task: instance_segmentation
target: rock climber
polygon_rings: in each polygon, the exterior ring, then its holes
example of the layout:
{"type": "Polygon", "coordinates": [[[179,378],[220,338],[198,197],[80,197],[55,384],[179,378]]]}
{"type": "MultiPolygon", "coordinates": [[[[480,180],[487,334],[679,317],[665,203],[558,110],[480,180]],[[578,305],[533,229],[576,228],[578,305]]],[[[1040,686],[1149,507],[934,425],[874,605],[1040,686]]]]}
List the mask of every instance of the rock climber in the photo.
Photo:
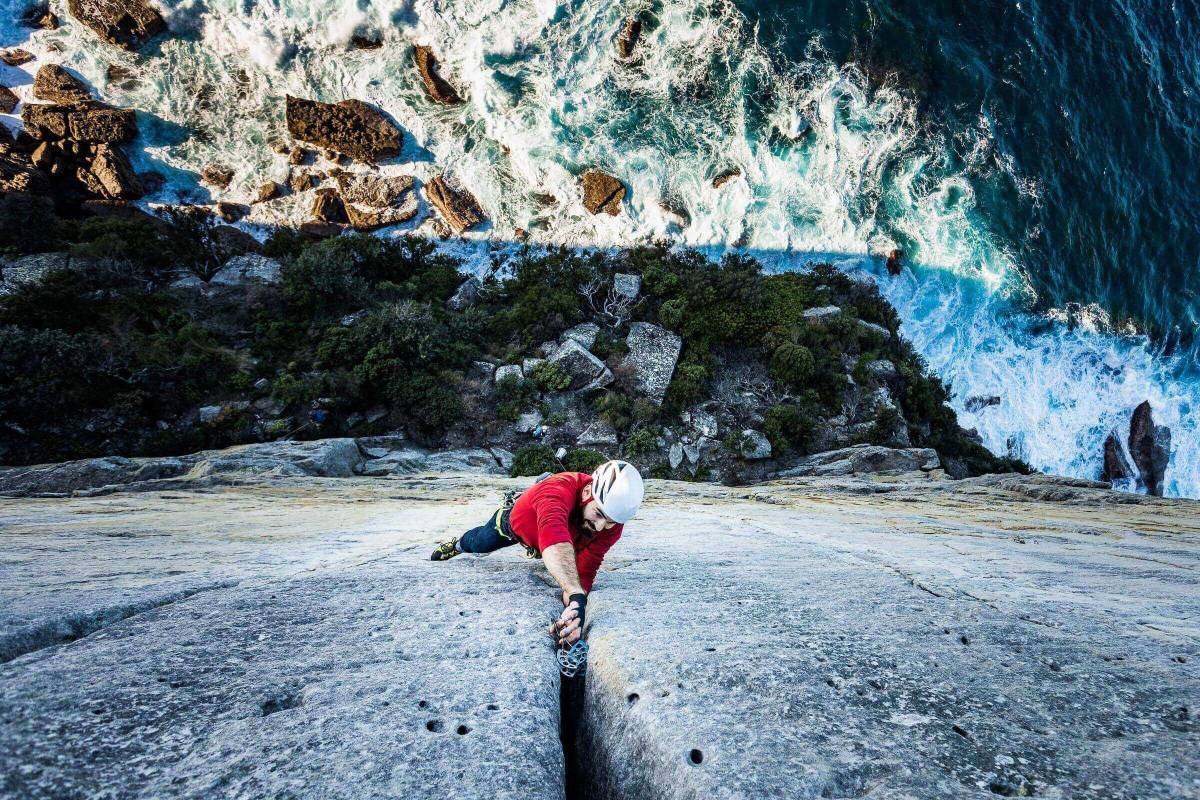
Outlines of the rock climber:
{"type": "Polygon", "coordinates": [[[515,493],[509,493],[501,505],[484,524],[438,545],[430,557],[434,561],[444,561],[463,553],[487,553],[519,543],[530,557],[540,557],[561,588],[564,610],[549,630],[561,647],[569,647],[582,637],[588,593],[607,551],[621,536],[624,524],[636,514],[644,493],[642,477],[634,466],[625,461],[611,460],[600,465],[593,473],[563,472],[543,478],[513,500],[515,493]]]}

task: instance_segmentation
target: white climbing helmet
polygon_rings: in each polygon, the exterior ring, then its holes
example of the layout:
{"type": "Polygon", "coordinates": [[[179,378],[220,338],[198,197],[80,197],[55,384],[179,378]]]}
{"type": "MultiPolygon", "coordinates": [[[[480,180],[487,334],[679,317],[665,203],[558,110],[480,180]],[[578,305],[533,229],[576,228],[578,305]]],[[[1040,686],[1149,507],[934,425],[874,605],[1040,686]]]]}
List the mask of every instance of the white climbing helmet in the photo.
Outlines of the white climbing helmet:
{"type": "Polygon", "coordinates": [[[643,481],[637,469],[629,462],[618,460],[610,460],[600,465],[592,474],[592,493],[604,514],[616,523],[624,524],[635,515],[644,495],[643,481]]]}

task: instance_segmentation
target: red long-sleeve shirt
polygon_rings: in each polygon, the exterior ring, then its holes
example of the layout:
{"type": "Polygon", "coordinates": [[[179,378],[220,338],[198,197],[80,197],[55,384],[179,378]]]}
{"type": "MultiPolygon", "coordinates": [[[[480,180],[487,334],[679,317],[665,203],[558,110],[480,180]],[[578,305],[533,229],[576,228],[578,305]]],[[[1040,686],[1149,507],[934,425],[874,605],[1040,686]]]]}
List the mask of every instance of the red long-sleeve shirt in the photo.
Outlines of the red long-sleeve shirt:
{"type": "Polygon", "coordinates": [[[589,591],[606,552],[621,536],[623,525],[618,524],[595,535],[583,527],[582,511],[584,504],[581,498],[582,489],[593,480],[589,474],[574,472],[562,472],[549,477],[525,491],[516,501],[511,511],[509,520],[513,533],[523,542],[541,552],[554,544],[572,542],[576,555],[576,566],[583,589],[589,591]]]}

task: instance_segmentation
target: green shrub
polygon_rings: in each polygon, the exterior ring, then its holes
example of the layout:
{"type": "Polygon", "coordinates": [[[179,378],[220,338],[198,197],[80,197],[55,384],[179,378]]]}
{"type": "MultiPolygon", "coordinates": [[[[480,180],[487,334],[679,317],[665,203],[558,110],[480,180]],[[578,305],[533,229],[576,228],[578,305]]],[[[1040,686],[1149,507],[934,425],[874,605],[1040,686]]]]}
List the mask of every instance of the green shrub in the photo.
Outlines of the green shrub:
{"type": "Polygon", "coordinates": [[[548,445],[532,444],[520,448],[514,455],[513,463],[510,473],[512,477],[527,476],[534,476],[547,472],[556,472],[560,470],[560,466],[554,456],[554,452],[548,445]]]}
{"type": "Polygon", "coordinates": [[[591,473],[601,464],[608,460],[607,456],[594,450],[586,449],[573,449],[566,454],[563,459],[563,468],[568,471],[591,473]]]}
{"type": "Polygon", "coordinates": [[[629,458],[638,458],[656,453],[658,449],[657,442],[657,437],[649,428],[640,428],[632,433],[623,444],[624,455],[629,458]]]}
{"type": "Polygon", "coordinates": [[[709,370],[699,361],[686,360],[680,362],[677,366],[664,399],[664,408],[673,411],[678,411],[691,406],[704,399],[709,370]]]}
{"type": "Polygon", "coordinates": [[[816,364],[811,351],[805,346],[788,342],[784,342],[776,348],[771,355],[769,372],[772,378],[786,386],[800,388],[809,384],[813,377],[816,364]]]}
{"type": "Polygon", "coordinates": [[[534,391],[532,383],[516,376],[506,376],[495,385],[495,396],[497,404],[496,413],[500,419],[514,421],[532,405],[534,398],[534,391]]]}
{"type": "Polygon", "coordinates": [[[599,418],[614,428],[618,432],[625,430],[632,421],[632,403],[628,397],[618,392],[609,390],[603,393],[593,402],[593,408],[599,418]]]}
{"type": "Polygon", "coordinates": [[[556,362],[544,361],[535,365],[532,371],[532,381],[539,391],[546,392],[564,391],[571,385],[571,377],[556,362]]]}
{"type": "Polygon", "coordinates": [[[779,456],[793,450],[803,453],[808,452],[814,430],[814,418],[805,414],[793,404],[778,404],[767,410],[761,430],[771,443],[773,455],[779,456]]]}

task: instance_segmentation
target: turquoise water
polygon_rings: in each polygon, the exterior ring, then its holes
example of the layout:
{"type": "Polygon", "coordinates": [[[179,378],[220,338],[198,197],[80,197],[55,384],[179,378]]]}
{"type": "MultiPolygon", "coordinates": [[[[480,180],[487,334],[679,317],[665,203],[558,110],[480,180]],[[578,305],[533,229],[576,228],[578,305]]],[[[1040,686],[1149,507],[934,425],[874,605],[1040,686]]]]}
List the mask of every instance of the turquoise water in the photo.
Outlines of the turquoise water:
{"type": "MultiPolygon", "coordinates": [[[[1200,396],[1195,370],[1197,213],[1186,200],[1194,186],[1194,6],[1062,3],[734,3],[687,0],[636,5],[542,0],[451,2],[239,2],[166,2],[173,34],[138,57],[113,51],[73,24],[54,32],[0,31],[3,44],[21,43],[84,74],[107,100],[143,111],[138,166],[160,169],[171,179],[156,201],[203,197],[194,172],[211,161],[235,168],[234,198],[287,170],[266,144],[281,135],[284,92],[332,100],[356,96],[382,106],[411,136],[400,161],[384,168],[425,177],[447,170],[475,192],[492,221],[473,245],[483,259],[524,227],[540,242],[614,246],[665,239],[717,254],[734,245],[750,249],[775,269],[795,269],[820,259],[876,279],[904,318],[904,332],[955,390],[954,406],[995,452],[1015,454],[1050,472],[1095,478],[1106,431],[1127,425],[1133,406],[1147,398],[1174,435],[1166,492],[1200,497],[1200,436],[1192,411],[1200,396]],[[625,215],[592,217],[579,204],[575,176],[588,166],[609,170],[630,185],[625,215]],[[407,55],[412,40],[432,45],[467,104],[440,109],[427,102],[407,55]],[[648,22],[634,62],[619,61],[612,42],[626,16],[640,11],[648,22]],[[142,71],[141,83],[124,88],[106,83],[105,68],[113,60],[142,71]],[[883,275],[880,253],[902,247],[909,269],[896,280],[883,275]],[[358,53],[344,46],[356,30],[380,34],[385,47],[358,53]],[[1001,403],[967,414],[965,400],[977,394],[998,395],[1001,403]],[[716,190],[713,175],[735,165],[744,177],[716,190]],[[687,209],[691,223],[682,226],[663,206],[687,209]]],[[[263,224],[298,219],[305,209],[285,206],[250,218],[263,224]]]]}

